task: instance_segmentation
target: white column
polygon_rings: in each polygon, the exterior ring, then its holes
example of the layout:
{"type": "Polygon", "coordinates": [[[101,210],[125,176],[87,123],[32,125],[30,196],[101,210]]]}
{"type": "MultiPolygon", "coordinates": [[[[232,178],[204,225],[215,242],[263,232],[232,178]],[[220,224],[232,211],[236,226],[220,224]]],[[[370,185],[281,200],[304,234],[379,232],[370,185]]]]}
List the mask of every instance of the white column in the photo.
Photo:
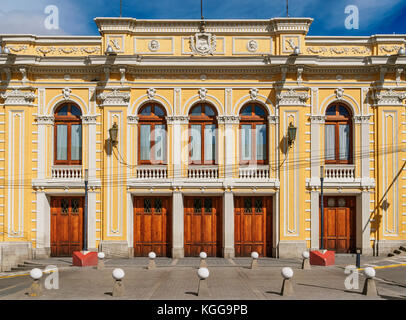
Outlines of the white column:
{"type": "Polygon", "coordinates": [[[173,176],[174,180],[181,180],[182,148],[182,132],[181,128],[182,124],[188,124],[188,117],[182,116],[172,116],[167,118],[167,123],[173,125],[173,137],[172,141],[173,155],[173,168],[174,172],[173,176]]]}
{"type": "Polygon", "coordinates": [[[311,193],[311,250],[318,250],[319,248],[319,200],[320,196],[318,191],[316,190],[312,190],[311,193]]]}
{"type": "Polygon", "coordinates": [[[93,191],[88,190],[88,195],[88,226],[87,224],[88,229],[87,233],[88,237],[88,249],[89,251],[93,251],[97,249],[96,246],[96,193],[93,191]]]}
{"type": "Polygon", "coordinates": [[[234,258],[235,254],[234,247],[234,196],[232,190],[227,190],[224,192],[223,203],[223,258],[234,258]]]}
{"type": "Polygon", "coordinates": [[[36,203],[37,207],[36,218],[36,243],[35,258],[43,258],[49,256],[50,252],[50,205],[47,198],[45,191],[42,189],[38,189],[36,193],[36,203]]]}
{"type": "Polygon", "coordinates": [[[224,128],[225,156],[225,162],[224,160],[225,168],[225,177],[226,183],[233,178],[233,169],[236,165],[235,161],[236,157],[236,148],[235,150],[236,135],[237,133],[233,129],[233,125],[238,124],[240,118],[237,116],[219,116],[218,119],[219,122],[223,122],[225,124],[224,128]]]}
{"type": "Polygon", "coordinates": [[[175,189],[173,193],[172,206],[172,241],[173,245],[172,250],[172,258],[184,258],[184,213],[183,198],[182,194],[179,189],[175,189]]]}

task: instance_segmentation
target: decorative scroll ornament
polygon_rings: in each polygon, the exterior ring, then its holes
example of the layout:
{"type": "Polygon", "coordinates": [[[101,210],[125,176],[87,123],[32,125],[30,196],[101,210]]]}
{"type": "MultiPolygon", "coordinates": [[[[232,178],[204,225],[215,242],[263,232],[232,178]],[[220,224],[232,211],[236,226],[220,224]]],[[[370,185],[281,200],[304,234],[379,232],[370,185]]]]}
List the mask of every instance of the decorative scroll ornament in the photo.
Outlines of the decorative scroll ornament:
{"type": "Polygon", "coordinates": [[[128,93],[118,91],[120,90],[114,89],[116,90],[106,93],[102,93],[98,95],[98,99],[102,101],[102,106],[111,105],[116,106],[121,105],[125,105],[129,102],[130,98],[130,94],[128,93]]]}
{"type": "Polygon", "coordinates": [[[18,89],[12,91],[10,91],[0,95],[1,98],[5,100],[5,104],[10,105],[24,105],[31,104],[35,100],[36,96],[33,92],[24,92],[18,89]]]}
{"type": "Polygon", "coordinates": [[[150,100],[154,98],[156,94],[156,89],[154,88],[149,88],[147,91],[148,99],[150,100]]]}
{"type": "Polygon", "coordinates": [[[197,33],[193,36],[190,37],[190,48],[194,53],[202,55],[213,55],[216,49],[216,36],[209,33],[204,32],[202,33],[197,33]]]}
{"type": "Polygon", "coordinates": [[[257,88],[253,88],[248,92],[250,92],[250,96],[251,100],[256,100],[258,96],[258,90],[257,88]]]}
{"type": "Polygon", "coordinates": [[[278,101],[279,99],[279,105],[305,105],[306,101],[310,98],[307,92],[300,92],[293,90],[295,89],[290,89],[290,90],[286,92],[282,92],[277,95],[278,101]]]}
{"type": "Polygon", "coordinates": [[[395,105],[399,106],[403,105],[402,102],[406,97],[406,93],[395,91],[391,88],[390,89],[385,91],[381,90],[379,92],[375,92],[373,99],[374,98],[375,105],[395,105]]]}
{"type": "Polygon", "coordinates": [[[336,98],[340,100],[343,98],[344,93],[344,89],[342,88],[338,88],[335,90],[336,98]]]}
{"type": "Polygon", "coordinates": [[[73,91],[69,88],[64,88],[62,91],[63,96],[65,100],[69,100],[72,92],[73,91]]]}
{"type": "Polygon", "coordinates": [[[207,95],[207,90],[206,88],[202,88],[197,92],[199,92],[199,96],[201,100],[205,100],[207,95]]]}

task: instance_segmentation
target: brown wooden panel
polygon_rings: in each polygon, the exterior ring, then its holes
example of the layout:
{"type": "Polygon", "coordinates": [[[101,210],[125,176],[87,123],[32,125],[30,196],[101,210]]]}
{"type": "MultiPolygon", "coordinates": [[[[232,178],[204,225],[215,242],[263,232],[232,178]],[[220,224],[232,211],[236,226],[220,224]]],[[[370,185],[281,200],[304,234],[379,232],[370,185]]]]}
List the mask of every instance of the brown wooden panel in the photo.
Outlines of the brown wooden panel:
{"type": "Polygon", "coordinates": [[[336,251],[338,253],[350,253],[355,252],[356,246],[356,241],[355,224],[356,220],[355,211],[355,197],[324,197],[324,226],[323,224],[324,231],[324,248],[330,250],[336,251]],[[332,204],[333,205],[329,205],[329,198],[332,204]],[[345,201],[339,205],[339,201],[345,201]]]}
{"type": "Polygon", "coordinates": [[[184,246],[185,256],[199,256],[200,252],[202,251],[206,252],[208,256],[222,256],[222,251],[221,241],[222,239],[222,197],[185,197],[184,216],[184,246]],[[205,201],[211,201],[211,205],[206,208],[205,205],[205,201]],[[201,206],[195,205],[195,204],[200,202],[201,206]]]}
{"type": "Polygon", "coordinates": [[[272,199],[269,197],[235,197],[234,205],[235,209],[235,235],[234,239],[235,245],[235,256],[250,256],[253,251],[257,251],[260,256],[272,256],[272,199]]]}
{"type": "Polygon", "coordinates": [[[84,214],[83,210],[84,202],[84,197],[51,197],[51,256],[59,257],[68,256],[72,256],[74,251],[81,251],[83,248],[83,222],[84,214]]]}
{"type": "Polygon", "coordinates": [[[160,197],[155,196],[151,197],[134,197],[134,256],[148,256],[149,252],[154,251],[159,256],[171,256],[171,209],[172,203],[170,197],[160,197]],[[150,206],[148,207],[147,202],[150,206]]]}

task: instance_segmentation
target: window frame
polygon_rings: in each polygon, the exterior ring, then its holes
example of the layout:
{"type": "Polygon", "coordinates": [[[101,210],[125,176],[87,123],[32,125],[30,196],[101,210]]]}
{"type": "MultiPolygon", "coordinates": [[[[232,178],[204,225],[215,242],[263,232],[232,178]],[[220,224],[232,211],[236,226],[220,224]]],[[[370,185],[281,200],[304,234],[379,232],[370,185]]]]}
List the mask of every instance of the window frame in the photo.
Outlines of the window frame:
{"type": "Polygon", "coordinates": [[[353,164],[353,128],[352,113],[350,109],[346,105],[338,103],[334,103],[329,105],[326,109],[325,116],[324,133],[325,141],[324,152],[325,164],[353,164]],[[349,129],[349,155],[348,160],[340,160],[340,146],[339,142],[340,137],[339,126],[341,125],[348,125],[349,129]],[[327,160],[326,157],[327,153],[326,134],[326,125],[334,125],[335,131],[335,137],[334,160],[327,160]],[[339,114],[339,107],[344,107],[347,111],[349,115],[347,117],[339,114]],[[335,115],[327,115],[327,110],[334,106],[335,108],[335,115]]]}
{"type": "Polygon", "coordinates": [[[268,114],[266,109],[262,105],[253,103],[248,103],[243,106],[240,111],[239,134],[239,146],[240,150],[239,154],[240,158],[240,165],[245,165],[252,164],[263,165],[267,164],[269,156],[269,127],[267,119],[268,114]],[[256,129],[256,125],[265,125],[266,129],[265,157],[262,161],[257,159],[257,152],[256,129]],[[243,147],[242,149],[243,142],[241,137],[243,125],[251,125],[251,139],[250,143],[251,155],[251,160],[243,160],[243,147]],[[255,107],[261,108],[265,113],[264,117],[259,116],[255,114],[255,107]],[[250,105],[251,107],[251,115],[242,115],[243,110],[250,105]]]}
{"type": "Polygon", "coordinates": [[[211,104],[207,103],[198,103],[191,108],[189,112],[189,121],[188,125],[189,135],[188,139],[189,147],[189,165],[217,165],[218,139],[218,128],[217,113],[215,108],[211,104]],[[206,125],[215,125],[215,153],[214,160],[209,161],[205,160],[205,155],[204,151],[205,147],[205,129],[206,125]],[[200,137],[201,147],[201,157],[200,161],[192,160],[191,157],[191,125],[201,125],[200,137]],[[214,113],[214,116],[208,116],[201,112],[200,115],[192,115],[192,110],[200,106],[201,107],[207,107],[211,108],[214,113]]]}
{"type": "Polygon", "coordinates": [[[82,112],[79,106],[73,103],[64,103],[57,108],[54,113],[54,165],[82,165],[83,155],[83,128],[81,116],[82,112]],[[57,158],[58,138],[57,131],[58,125],[67,125],[67,160],[58,160],[57,158]],[[80,160],[71,160],[72,139],[72,125],[81,125],[81,135],[80,156],[80,160]],[[58,115],[58,113],[64,106],[68,106],[68,115],[58,115]],[[77,116],[71,114],[71,107],[74,106],[80,111],[81,115],[77,116]]]}
{"type": "Polygon", "coordinates": [[[147,103],[140,108],[138,114],[138,139],[137,137],[138,147],[137,153],[138,159],[138,165],[165,165],[167,162],[167,132],[166,111],[162,105],[158,103],[147,103]],[[155,125],[163,125],[165,132],[165,140],[164,149],[165,156],[163,160],[155,160],[155,152],[152,152],[155,141],[155,125]],[[150,160],[141,160],[141,125],[150,125],[150,160]],[[162,116],[157,116],[155,113],[155,109],[152,113],[152,108],[157,107],[163,109],[164,115],[162,116]],[[146,107],[151,107],[151,114],[150,116],[140,114],[146,107]]]}

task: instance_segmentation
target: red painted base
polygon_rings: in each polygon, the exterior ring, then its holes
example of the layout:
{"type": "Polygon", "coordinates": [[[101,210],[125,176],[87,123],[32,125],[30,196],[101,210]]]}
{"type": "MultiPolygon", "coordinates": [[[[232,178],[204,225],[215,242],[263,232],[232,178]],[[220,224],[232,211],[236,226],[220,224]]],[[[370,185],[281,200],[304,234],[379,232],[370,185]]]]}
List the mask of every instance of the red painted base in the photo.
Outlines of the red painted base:
{"type": "Polygon", "coordinates": [[[97,252],[93,252],[75,251],[73,254],[72,258],[73,266],[79,266],[83,267],[88,266],[97,266],[98,262],[98,259],[97,252]]]}
{"type": "Polygon", "coordinates": [[[334,265],[335,263],[335,252],[333,251],[324,250],[320,251],[310,251],[310,265],[327,266],[334,265]]]}

